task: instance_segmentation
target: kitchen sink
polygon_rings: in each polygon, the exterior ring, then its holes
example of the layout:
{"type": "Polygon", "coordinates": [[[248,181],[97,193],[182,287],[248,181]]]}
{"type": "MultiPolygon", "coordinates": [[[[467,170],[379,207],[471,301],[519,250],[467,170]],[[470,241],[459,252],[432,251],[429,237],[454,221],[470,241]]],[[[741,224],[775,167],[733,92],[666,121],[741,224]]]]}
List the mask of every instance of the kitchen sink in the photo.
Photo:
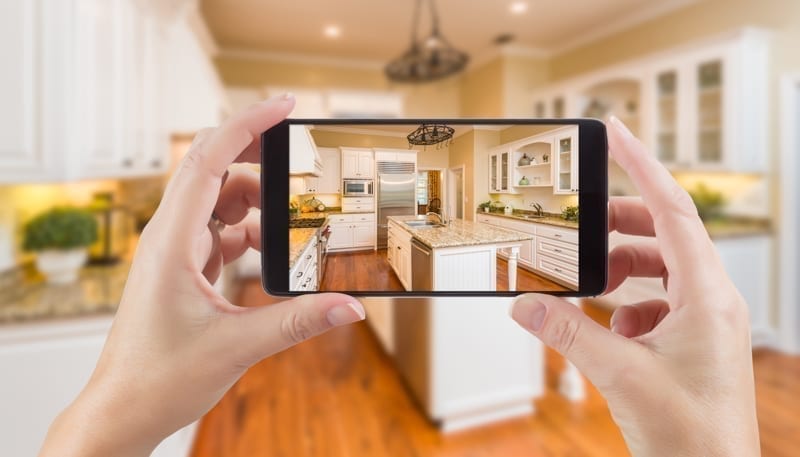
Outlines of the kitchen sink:
{"type": "Polygon", "coordinates": [[[405,221],[404,223],[409,226],[414,228],[429,227],[443,227],[444,225],[437,222],[430,221],[416,220],[411,221],[405,221]]]}
{"type": "Polygon", "coordinates": [[[538,219],[546,217],[543,215],[519,215],[521,216],[517,216],[517,217],[525,219],[538,219]]]}

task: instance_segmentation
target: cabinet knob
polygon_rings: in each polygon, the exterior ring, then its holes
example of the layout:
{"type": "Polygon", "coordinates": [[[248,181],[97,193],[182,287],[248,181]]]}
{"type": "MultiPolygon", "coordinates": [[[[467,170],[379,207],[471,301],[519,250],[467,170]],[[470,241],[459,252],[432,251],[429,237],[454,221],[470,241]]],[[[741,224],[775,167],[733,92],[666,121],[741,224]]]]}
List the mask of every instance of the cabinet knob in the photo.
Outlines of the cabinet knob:
{"type": "Polygon", "coordinates": [[[153,159],[151,162],[151,167],[154,168],[160,168],[162,163],[160,159],[153,159]]]}
{"type": "Polygon", "coordinates": [[[306,259],[309,260],[312,258],[312,255],[308,254],[310,255],[307,255],[306,259]]]}
{"type": "Polygon", "coordinates": [[[133,160],[129,158],[127,158],[122,161],[122,166],[128,168],[133,166],[133,160]]]}

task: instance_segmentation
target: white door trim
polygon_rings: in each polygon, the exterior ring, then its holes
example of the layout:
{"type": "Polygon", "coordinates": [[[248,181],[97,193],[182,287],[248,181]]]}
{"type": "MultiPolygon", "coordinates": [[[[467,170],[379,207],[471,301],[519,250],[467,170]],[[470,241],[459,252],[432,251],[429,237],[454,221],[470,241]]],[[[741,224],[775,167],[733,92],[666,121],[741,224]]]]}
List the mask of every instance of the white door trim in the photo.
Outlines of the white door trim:
{"type": "Polygon", "coordinates": [[[462,219],[466,221],[467,217],[464,198],[466,194],[465,178],[466,180],[466,169],[465,164],[460,164],[460,165],[448,168],[447,174],[448,190],[447,194],[448,210],[448,219],[452,219],[451,216],[457,212],[452,210],[454,204],[460,203],[462,211],[462,219]],[[453,202],[457,194],[452,186],[456,183],[455,182],[451,175],[455,170],[461,170],[462,194],[462,198],[461,202],[453,202]]]}
{"type": "Polygon", "coordinates": [[[781,349],[794,353],[800,353],[800,313],[796,312],[800,301],[800,289],[797,276],[800,271],[800,242],[797,237],[800,226],[800,186],[798,182],[800,178],[800,122],[800,73],[784,75],[781,79],[780,96],[781,108],[781,157],[778,169],[781,191],[779,240],[780,250],[779,304],[778,329],[781,349]]]}

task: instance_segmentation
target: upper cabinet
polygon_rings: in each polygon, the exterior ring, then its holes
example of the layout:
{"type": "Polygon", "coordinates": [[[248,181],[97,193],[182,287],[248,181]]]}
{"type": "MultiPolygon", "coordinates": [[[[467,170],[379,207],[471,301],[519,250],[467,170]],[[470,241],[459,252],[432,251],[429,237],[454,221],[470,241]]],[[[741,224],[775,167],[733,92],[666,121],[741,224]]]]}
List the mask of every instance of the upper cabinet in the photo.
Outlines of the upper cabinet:
{"type": "Polygon", "coordinates": [[[578,160],[579,154],[577,129],[570,129],[555,135],[554,142],[556,149],[556,156],[554,159],[554,167],[553,174],[555,179],[554,186],[554,194],[574,194],[579,191],[578,168],[578,160]]]}
{"type": "Polygon", "coordinates": [[[289,164],[290,174],[295,176],[304,175],[323,176],[322,161],[308,126],[297,124],[293,124],[289,126],[289,141],[290,153],[289,164]]]}
{"type": "Polygon", "coordinates": [[[489,174],[489,193],[514,193],[511,184],[511,155],[512,148],[508,145],[503,145],[493,149],[490,153],[488,158],[489,174]]]}
{"type": "Polygon", "coordinates": [[[318,177],[311,176],[305,178],[306,193],[331,194],[341,194],[341,174],[340,153],[338,149],[334,148],[318,148],[319,154],[321,158],[322,168],[322,176],[318,177]]]}
{"type": "Polygon", "coordinates": [[[611,113],[619,117],[667,167],[674,170],[725,171],[751,173],[765,172],[768,163],[767,108],[768,36],[760,30],[746,29],[701,43],[607,68],[566,81],[535,93],[532,102],[532,113],[538,117],[587,117],[604,118],[611,113]]]}
{"type": "Polygon", "coordinates": [[[342,148],[342,179],[374,179],[374,164],[373,151],[370,149],[342,148]]]}
{"type": "MultiPolygon", "coordinates": [[[[182,130],[173,125],[171,111],[183,105],[173,89],[182,85],[194,87],[190,81],[217,78],[208,56],[192,52],[184,41],[176,51],[176,38],[182,34],[194,40],[196,49],[201,50],[185,18],[166,20],[151,3],[134,0],[32,0],[9,4],[0,18],[0,55],[8,67],[1,78],[0,93],[3,103],[0,108],[0,183],[64,181],[87,178],[113,178],[155,175],[165,172],[170,164],[169,136],[171,132],[193,133],[200,128],[217,124],[221,118],[220,103],[210,90],[195,90],[191,97],[196,105],[212,106],[215,114],[182,130]],[[171,54],[180,54],[193,60],[206,59],[208,66],[202,70],[174,60],[171,54]]],[[[185,111],[199,112],[196,106],[185,111]]]]}

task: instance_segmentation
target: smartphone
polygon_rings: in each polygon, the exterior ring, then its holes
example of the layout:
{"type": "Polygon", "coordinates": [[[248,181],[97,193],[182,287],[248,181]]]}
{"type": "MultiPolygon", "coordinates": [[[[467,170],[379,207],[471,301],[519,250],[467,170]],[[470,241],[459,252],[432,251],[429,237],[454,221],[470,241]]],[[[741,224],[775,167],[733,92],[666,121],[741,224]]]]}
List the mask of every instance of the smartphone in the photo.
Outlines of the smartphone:
{"type": "Polygon", "coordinates": [[[287,296],[318,292],[341,292],[359,296],[493,296],[535,292],[566,296],[594,296],[605,290],[607,273],[608,144],[604,123],[590,119],[287,119],[264,132],[261,139],[262,171],[262,281],[267,294],[287,296]]]}

